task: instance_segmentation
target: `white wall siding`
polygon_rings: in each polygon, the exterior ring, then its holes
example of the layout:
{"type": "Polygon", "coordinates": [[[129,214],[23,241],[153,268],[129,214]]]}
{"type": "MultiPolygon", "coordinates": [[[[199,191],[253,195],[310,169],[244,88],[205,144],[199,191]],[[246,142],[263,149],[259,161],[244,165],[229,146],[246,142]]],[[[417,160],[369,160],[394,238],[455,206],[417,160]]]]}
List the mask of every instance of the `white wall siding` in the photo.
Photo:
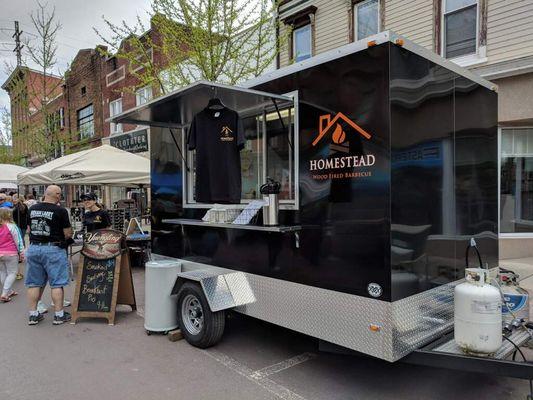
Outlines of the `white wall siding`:
{"type": "Polygon", "coordinates": [[[345,0],[317,0],[315,4],[317,8],[316,16],[315,35],[316,40],[315,45],[316,55],[346,44],[349,42],[349,20],[350,2],[345,0]]]}
{"type": "MultiPolygon", "coordinates": [[[[488,65],[518,58],[533,56],[533,0],[488,0],[487,25],[487,54],[488,62],[483,65],[488,65]]],[[[434,52],[434,0],[379,0],[385,2],[385,25],[382,30],[392,30],[425,47],[434,52]]],[[[330,50],[348,43],[350,38],[351,16],[350,10],[351,0],[315,0],[311,3],[317,7],[315,25],[315,55],[330,50]]],[[[289,65],[288,46],[281,53],[280,58],[281,66],[289,65]]]]}
{"type": "Polygon", "coordinates": [[[289,48],[290,44],[289,42],[291,39],[291,35],[286,34],[287,27],[286,27],[282,24],[281,23],[280,32],[280,37],[282,37],[287,36],[284,44],[281,45],[279,58],[280,60],[280,67],[283,67],[289,65],[289,48]]]}
{"type": "Polygon", "coordinates": [[[533,0],[490,0],[488,5],[487,32],[487,54],[489,64],[495,63],[511,59],[529,56],[533,56],[533,0]]]}
{"type": "Polygon", "coordinates": [[[433,0],[381,0],[385,2],[385,30],[391,30],[406,37],[408,39],[433,51],[433,26],[434,22],[433,11],[433,0]]]}

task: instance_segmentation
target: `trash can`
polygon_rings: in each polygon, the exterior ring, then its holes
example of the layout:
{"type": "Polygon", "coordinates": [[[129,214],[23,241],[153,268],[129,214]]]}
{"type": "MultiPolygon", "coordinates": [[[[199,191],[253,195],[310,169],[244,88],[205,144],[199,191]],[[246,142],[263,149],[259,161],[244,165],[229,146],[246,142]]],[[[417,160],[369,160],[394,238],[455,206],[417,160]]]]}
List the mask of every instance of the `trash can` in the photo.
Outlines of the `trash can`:
{"type": "Polygon", "coordinates": [[[145,322],[144,326],[148,335],[154,332],[166,332],[174,329],[178,326],[177,317],[177,304],[175,300],[171,295],[171,292],[176,279],[177,273],[181,271],[181,263],[175,261],[165,260],[151,261],[146,263],[145,284],[145,322]]]}

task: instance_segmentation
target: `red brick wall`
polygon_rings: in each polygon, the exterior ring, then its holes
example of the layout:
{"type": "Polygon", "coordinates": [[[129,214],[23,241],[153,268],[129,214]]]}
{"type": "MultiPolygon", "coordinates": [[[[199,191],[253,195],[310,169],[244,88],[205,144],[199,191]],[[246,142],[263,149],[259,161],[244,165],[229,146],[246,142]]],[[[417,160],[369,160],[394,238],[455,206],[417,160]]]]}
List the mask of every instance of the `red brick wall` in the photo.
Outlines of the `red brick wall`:
{"type": "Polygon", "coordinates": [[[98,146],[104,130],[103,123],[104,114],[103,113],[101,80],[104,73],[105,59],[95,48],[78,52],[65,79],[66,87],[66,93],[68,104],[68,125],[74,141],[79,140],[78,121],[78,111],[92,104],[93,105],[94,135],[90,142],[98,146]],[[85,88],[85,94],[81,93],[83,88],[85,88]]]}
{"type": "MultiPolygon", "coordinates": [[[[132,108],[136,107],[136,98],[135,93],[132,93],[131,88],[141,88],[139,80],[129,72],[129,64],[128,60],[116,58],[115,65],[112,60],[106,61],[105,73],[101,82],[103,95],[103,110],[104,120],[108,119],[110,115],[109,103],[114,100],[122,98],[122,110],[126,111],[132,108]],[[125,73],[123,79],[107,86],[106,75],[113,72],[113,66],[116,65],[116,69],[124,68],[125,73]]],[[[158,44],[162,42],[159,34],[152,25],[151,29],[146,33],[153,43],[158,44]]],[[[155,48],[153,51],[153,62],[157,65],[165,65],[166,63],[161,54],[155,48]]],[[[122,132],[127,132],[135,129],[137,125],[123,124],[122,128],[122,132]]],[[[103,131],[105,137],[109,136],[111,130],[110,123],[106,122],[103,131]]],[[[153,85],[152,90],[153,97],[157,97],[160,91],[157,85],[153,85]]]]}

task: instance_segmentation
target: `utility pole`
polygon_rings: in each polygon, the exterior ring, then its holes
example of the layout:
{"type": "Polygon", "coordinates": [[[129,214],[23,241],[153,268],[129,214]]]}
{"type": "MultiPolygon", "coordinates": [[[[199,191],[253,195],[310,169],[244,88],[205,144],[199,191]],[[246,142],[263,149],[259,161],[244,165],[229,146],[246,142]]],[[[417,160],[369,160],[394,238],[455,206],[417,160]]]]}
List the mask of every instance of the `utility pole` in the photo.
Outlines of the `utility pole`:
{"type": "Polygon", "coordinates": [[[22,64],[21,51],[24,46],[22,45],[21,44],[20,40],[20,36],[23,32],[19,30],[19,23],[18,21],[14,21],[15,27],[15,32],[12,37],[15,38],[16,48],[12,51],[16,52],[17,58],[17,65],[19,68],[22,64]]]}

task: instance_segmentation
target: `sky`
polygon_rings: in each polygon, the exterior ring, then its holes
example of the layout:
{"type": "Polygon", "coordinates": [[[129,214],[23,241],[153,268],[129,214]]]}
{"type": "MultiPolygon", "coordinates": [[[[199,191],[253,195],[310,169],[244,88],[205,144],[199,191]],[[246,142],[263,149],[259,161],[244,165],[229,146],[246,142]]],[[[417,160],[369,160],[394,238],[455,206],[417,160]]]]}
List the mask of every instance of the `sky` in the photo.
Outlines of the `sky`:
{"type": "MultiPolygon", "coordinates": [[[[41,4],[46,5],[51,11],[54,6],[56,19],[62,25],[56,39],[58,45],[57,56],[58,62],[55,73],[64,73],[68,65],[80,49],[93,48],[98,44],[104,44],[94,31],[93,27],[99,30],[106,37],[110,37],[111,33],[103,20],[103,16],[115,24],[120,24],[123,20],[134,25],[138,14],[146,26],[149,18],[147,13],[150,9],[151,0],[41,0],[41,4]]],[[[14,40],[12,36],[14,32],[14,21],[19,20],[20,29],[24,32],[22,36],[32,38],[31,33],[35,34],[35,29],[32,25],[30,14],[38,9],[37,0],[0,0],[0,86],[7,78],[4,66],[4,61],[16,65],[16,57],[13,51],[14,45],[14,40]]],[[[9,106],[9,98],[6,92],[0,89],[0,106],[9,106]]],[[[23,50],[23,58],[28,59],[28,66],[32,67],[28,57],[23,50]]]]}

